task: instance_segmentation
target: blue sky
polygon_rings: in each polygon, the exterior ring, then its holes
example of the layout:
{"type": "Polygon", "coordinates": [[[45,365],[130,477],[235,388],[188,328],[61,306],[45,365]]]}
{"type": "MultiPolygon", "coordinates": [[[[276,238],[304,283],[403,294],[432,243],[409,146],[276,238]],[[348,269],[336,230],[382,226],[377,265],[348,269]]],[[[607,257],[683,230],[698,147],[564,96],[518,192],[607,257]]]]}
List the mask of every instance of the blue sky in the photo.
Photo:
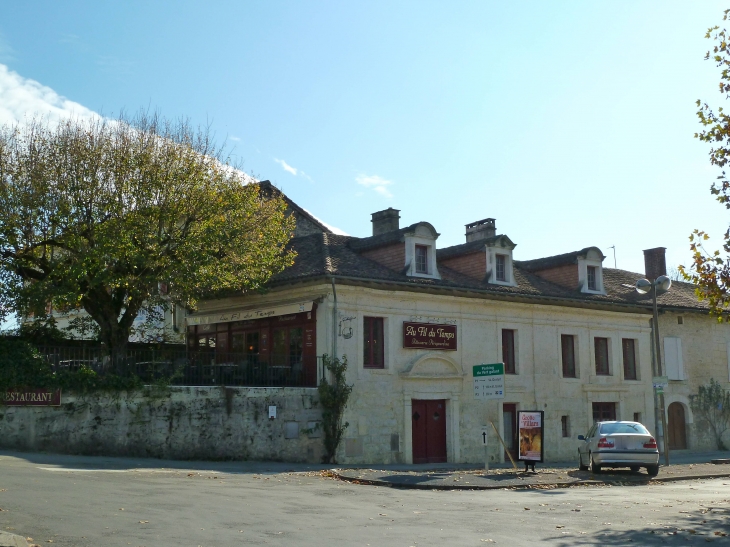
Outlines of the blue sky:
{"type": "Polygon", "coordinates": [[[721,105],[716,67],[702,59],[711,42],[703,38],[707,27],[721,23],[723,4],[716,2],[404,2],[209,2],[3,2],[0,12],[0,122],[40,112],[92,111],[111,116],[144,108],[209,126],[250,174],[273,181],[306,210],[353,236],[370,235],[370,213],[392,206],[401,210],[401,225],[429,220],[441,234],[439,247],[464,242],[464,223],[495,216],[498,229],[516,242],[515,259],[531,259],[596,245],[607,255],[606,265],[612,266],[614,244],[618,267],[643,272],[643,248],[667,246],[670,266],[689,260],[687,237],[694,228],[708,229],[717,243],[730,222],[730,216],[708,193],[717,170],[709,166],[706,146],[695,140],[697,98],[721,105]]]}

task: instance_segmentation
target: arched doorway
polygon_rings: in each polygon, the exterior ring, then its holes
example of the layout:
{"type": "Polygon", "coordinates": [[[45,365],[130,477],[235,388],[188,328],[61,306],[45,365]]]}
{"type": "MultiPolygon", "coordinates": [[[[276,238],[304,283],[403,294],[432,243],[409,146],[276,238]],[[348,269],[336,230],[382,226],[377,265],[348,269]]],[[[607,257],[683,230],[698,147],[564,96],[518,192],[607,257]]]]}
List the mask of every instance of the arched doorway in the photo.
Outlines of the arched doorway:
{"type": "Polygon", "coordinates": [[[674,450],[687,448],[686,433],[686,424],[684,406],[678,402],[674,402],[669,405],[668,410],[668,444],[669,448],[674,450]]]}

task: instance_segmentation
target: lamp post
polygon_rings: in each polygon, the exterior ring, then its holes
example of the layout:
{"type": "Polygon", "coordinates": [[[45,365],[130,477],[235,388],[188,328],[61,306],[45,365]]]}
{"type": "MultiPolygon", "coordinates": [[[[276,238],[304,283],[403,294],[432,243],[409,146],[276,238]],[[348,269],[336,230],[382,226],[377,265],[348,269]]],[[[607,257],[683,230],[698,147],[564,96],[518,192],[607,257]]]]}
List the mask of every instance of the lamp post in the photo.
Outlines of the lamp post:
{"type": "MultiPolygon", "coordinates": [[[[653,370],[654,376],[662,376],[662,368],[660,343],[658,319],[657,296],[668,291],[671,286],[671,279],[664,275],[656,278],[653,282],[646,279],[639,279],[636,283],[635,287],[637,292],[643,294],[652,293],[653,312],[652,331],[654,349],[653,354],[653,370]]],[[[666,428],[666,419],[664,393],[657,393],[657,388],[653,388],[654,392],[655,408],[655,417],[657,436],[660,443],[663,448],[665,459],[665,465],[670,465],[668,443],[667,445],[665,436],[666,428]],[[660,420],[656,420],[657,414],[660,414],[660,420]]]]}

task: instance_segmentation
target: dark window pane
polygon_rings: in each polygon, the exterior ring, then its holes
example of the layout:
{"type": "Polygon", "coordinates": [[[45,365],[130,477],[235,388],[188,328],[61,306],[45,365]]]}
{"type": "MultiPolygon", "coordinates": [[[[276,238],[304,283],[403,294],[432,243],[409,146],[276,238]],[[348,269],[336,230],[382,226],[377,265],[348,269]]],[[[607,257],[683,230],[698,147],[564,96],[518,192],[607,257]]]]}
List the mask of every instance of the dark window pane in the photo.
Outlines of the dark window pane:
{"type": "Polygon", "coordinates": [[[601,403],[594,402],[592,404],[593,418],[594,422],[603,421],[611,421],[616,420],[616,410],[615,403],[599,402],[601,403]]]}
{"type": "Polygon", "coordinates": [[[597,268],[594,266],[587,266],[587,274],[588,290],[597,290],[597,268]]]}
{"type": "Polygon", "coordinates": [[[364,357],[363,362],[365,367],[370,368],[384,368],[384,339],[383,318],[373,317],[364,317],[364,357]]]}
{"type": "Polygon", "coordinates": [[[302,363],[303,349],[303,328],[293,328],[289,330],[289,366],[294,366],[302,363]]]}
{"type": "Polygon", "coordinates": [[[610,375],[609,365],[608,342],[608,338],[600,338],[596,337],[594,340],[595,344],[595,351],[596,373],[598,375],[610,375]]]}
{"type": "Polygon", "coordinates": [[[569,423],[568,416],[561,416],[561,423],[562,437],[568,437],[570,436],[569,431],[569,423]]]}
{"type": "Polygon", "coordinates": [[[502,329],[502,358],[505,368],[505,374],[516,374],[515,345],[515,331],[508,329],[502,329]]]}
{"type": "Polygon", "coordinates": [[[287,329],[275,329],[273,332],[273,348],[271,361],[273,366],[288,366],[287,351],[287,329]]]}
{"type": "Polygon", "coordinates": [[[506,259],[504,255],[496,254],[496,279],[499,281],[506,281],[506,259]]]}
{"type": "Polygon", "coordinates": [[[575,356],[574,339],[575,337],[571,335],[561,335],[562,357],[562,368],[564,377],[575,378],[576,376],[575,356]]]}
{"type": "Polygon", "coordinates": [[[622,339],[623,358],[624,368],[624,379],[637,380],[635,353],[635,339],[622,339]]]}
{"type": "Polygon", "coordinates": [[[419,245],[415,246],[416,269],[416,273],[421,273],[425,274],[428,273],[427,268],[427,257],[428,251],[427,246],[419,245]]]}

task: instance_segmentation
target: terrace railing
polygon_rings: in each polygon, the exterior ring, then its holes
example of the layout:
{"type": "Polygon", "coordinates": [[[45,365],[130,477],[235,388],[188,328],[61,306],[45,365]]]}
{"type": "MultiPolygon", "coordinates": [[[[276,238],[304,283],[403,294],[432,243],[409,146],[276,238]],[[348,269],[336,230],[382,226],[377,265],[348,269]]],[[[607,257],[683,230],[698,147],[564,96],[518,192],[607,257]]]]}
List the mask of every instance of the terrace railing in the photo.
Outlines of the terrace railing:
{"type": "Polygon", "coordinates": [[[103,348],[96,346],[72,347],[44,346],[38,348],[39,353],[51,365],[53,372],[78,370],[85,366],[100,375],[110,374],[135,375],[147,383],[165,379],[172,385],[185,386],[238,386],[261,387],[317,387],[319,378],[325,373],[321,357],[297,355],[275,355],[211,352],[193,352],[177,349],[160,348],[148,349],[130,349],[122,356],[117,358],[115,366],[103,348]]]}

